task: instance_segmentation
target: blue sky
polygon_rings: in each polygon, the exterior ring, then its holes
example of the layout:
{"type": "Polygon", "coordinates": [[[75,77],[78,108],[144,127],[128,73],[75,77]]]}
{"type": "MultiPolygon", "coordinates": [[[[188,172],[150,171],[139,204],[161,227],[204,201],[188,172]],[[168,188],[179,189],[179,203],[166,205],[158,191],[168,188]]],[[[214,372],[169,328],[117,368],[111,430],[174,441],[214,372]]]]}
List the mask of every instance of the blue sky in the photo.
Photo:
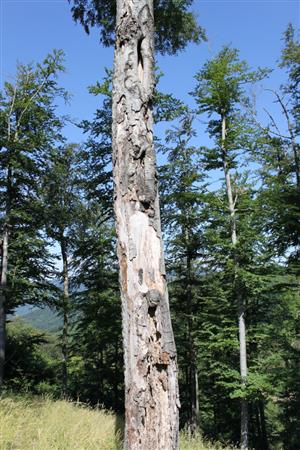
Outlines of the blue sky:
{"type": "MultiPolygon", "coordinates": [[[[104,67],[112,67],[113,50],[99,46],[97,30],[93,30],[89,36],[85,34],[81,26],[73,22],[67,0],[1,0],[1,83],[13,76],[17,61],[24,63],[40,60],[55,47],[65,50],[67,73],[61,77],[61,82],[73,95],[72,103],[63,111],[76,119],[91,118],[100,100],[88,94],[87,87],[104,76],[104,67]]],[[[195,0],[193,8],[197,15],[199,22],[207,31],[208,42],[199,46],[189,45],[185,51],[176,56],[158,57],[158,64],[165,75],[161,83],[161,88],[188,102],[193,104],[188,92],[192,90],[194,83],[193,76],[205,61],[216,54],[224,44],[229,44],[240,49],[241,55],[252,67],[263,66],[274,67],[280,55],[282,34],[289,22],[299,26],[299,2],[294,0],[263,0],[257,1],[235,0],[195,0]]],[[[283,80],[283,71],[275,70],[265,85],[257,88],[258,96],[270,109],[274,108],[270,95],[263,92],[263,87],[277,88],[283,80]]],[[[70,125],[65,132],[70,141],[83,140],[80,131],[70,125]]],[[[208,142],[203,129],[201,133],[201,144],[208,142]]]]}

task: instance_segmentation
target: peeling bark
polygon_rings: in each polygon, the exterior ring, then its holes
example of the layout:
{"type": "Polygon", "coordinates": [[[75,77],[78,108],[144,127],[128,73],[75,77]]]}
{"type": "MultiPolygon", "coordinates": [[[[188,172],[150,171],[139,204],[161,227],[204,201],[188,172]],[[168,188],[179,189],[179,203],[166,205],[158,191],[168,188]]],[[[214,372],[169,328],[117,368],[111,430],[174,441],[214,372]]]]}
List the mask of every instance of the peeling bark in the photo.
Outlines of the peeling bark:
{"type": "MultiPolygon", "coordinates": [[[[226,188],[228,201],[228,206],[231,219],[231,240],[233,248],[237,247],[238,240],[237,240],[235,200],[234,200],[232,191],[231,180],[228,165],[226,147],[225,143],[226,139],[226,120],[224,116],[222,118],[222,150],[223,166],[226,184],[226,188]]],[[[243,385],[247,380],[247,376],[248,372],[247,367],[246,333],[245,312],[246,309],[244,300],[241,296],[237,287],[235,287],[238,312],[239,343],[240,359],[240,373],[243,385]]],[[[241,399],[241,449],[248,450],[248,403],[246,399],[241,399]]],[[[237,270],[237,261],[235,255],[235,273],[237,270]]],[[[235,283],[236,281],[236,272],[235,274],[235,283]]]]}
{"type": "Polygon", "coordinates": [[[176,351],[170,317],[160,225],[156,162],[153,144],[153,130],[152,107],[154,80],[153,70],[154,58],[154,25],[152,0],[117,0],[117,15],[113,95],[113,166],[115,189],[115,211],[118,240],[118,255],[120,267],[120,282],[122,305],[124,356],[125,364],[125,405],[126,411],[124,448],[132,450],[178,450],[178,419],[179,399],[177,381],[177,370],[176,351]]]}

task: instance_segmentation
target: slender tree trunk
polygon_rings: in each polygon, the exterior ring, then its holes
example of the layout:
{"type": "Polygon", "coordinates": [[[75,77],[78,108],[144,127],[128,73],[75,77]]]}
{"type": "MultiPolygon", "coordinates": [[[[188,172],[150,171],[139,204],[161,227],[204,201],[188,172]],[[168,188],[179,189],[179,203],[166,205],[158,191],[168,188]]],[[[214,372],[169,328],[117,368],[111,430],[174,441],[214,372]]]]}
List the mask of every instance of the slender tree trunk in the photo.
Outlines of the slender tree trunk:
{"type": "Polygon", "coordinates": [[[7,223],[5,223],[4,226],[2,241],[2,247],[1,270],[1,275],[0,298],[0,390],[3,384],[5,356],[6,332],[6,308],[5,304],[6,298],[7,276],[8,262],[8,246],[9,232],[9,228],[7,223]]]}
{"type": "Polygon", "coordinates": [[[153,130],[152,107],[154,80],[153,72],[154,36],[153,0],[117,0],[116,42],[115,50],[113,101],[113,166],[115,189],[115,211],[118,242],[118,255],[120,267],[120,283],[122,303],[124,357],[125,361],[125,407],[126,411],[124,448],[132,450],[174,450],[178,448],[178,419],[179,397],[178,392],[176,351],[170,317],[160,225],[156,163],[153,145],[153,130]]]}
{"type": "Polygon", "coordinates": [[[296,139],[291,121],[288,113],[286,109],[284,107],[285,116],[286,114],[288,128],[290,135],[292,151],[293,151],[294,163],[295,169],[296,185],[298,190],[300,190],[300,170],[299,149],[299,145],[296,141],[296,139]]]}
{"type": "MultiPolygon", "coordinates": [[[[231,241],[234,249],[238,243],[237,237],[236,223],[235,206],[235,202],[233,197],[230,174],[228,166],[226,147],[226,119],[224,115],[222,118],[222,141],[223,165],[225,177],[229,211],[231,218],[231,241]]],[[[247,361],[246,338],[245,309],[245,303],[241,295],[237,286],[235,286],[236,297],[238,308],[239,345],[240,355],[240,372],[243,384],[245,384],[247,379],[247,361]]],[[[241,399],[241,449],[246,450],[248,449],[248,403],[246,399],[241,399]]],[[[237,269],[237,262],[235,257],[235,273],[237,269]]],[[[235,275],[235,285],[236,283],[236,273],[235,275]]]]}
{"type": "Polygon", "coordinates": [[[191,407],[191,417],[190,421],[191,435],[195,435],[198,426],[199,418],[199,394],[198,377],[198,373],[196,363],[195,352],[193,347],[192,352],[192,359],[190,365],[190,381],[191,407]]]}
{"type": "Polygon", "coordinates": [[[296,141],[296,137],[294,132],[294,128],[291,121],[290,115],[286,106],[284,103],[283,99],[281,98],[277,92],[275,92],[275,96],[276,96],[279,103],[286,118],[288,130],[290,135],[292,151],[293,151],[294,161],[295,167],[296,185],[299,190],[300,188],[300,168],[299,149],[299,145],[296,141]]]}
{"type": "MultiPolygon", "coordinates": [[[[198,425],[199,409],[198,394],[199,396],[198,387],[197,360],[196,356],[196,352],[193,334],[193,327],[192,288],[191,276],[192,270],[192,262],[188,248],[187,252],[186,263],[187,276],[186,289],[186,293],[187,309],[189,317],[188,318],[188,339],[190,364],[189,367],[189,383],[188,387],[189,391],[189,398],[190,402],[189,409],[189,431],[191,435],[195,435],[198,425]]],[[[185,230],[185,235],[187,246],[189,246],[189,231],[187,227],[185,230]]]]}
{"type": "Polygon", "coordinates": [[[292,147],[293,149],[295,166],[296,180],[296,185],[298,189],[299,191],[300,189],[300,164],[298,152],[299,152],[299,144],[296,143],[294,139],[293,140],[292,147]]]}
{"type": "Polygon", "coordinates": [[[253,434],[254,441],[255,441],[259,450],[263,450],[262,447],[262,436],[260,420],[259,413],[259,408],[257,403],[254,404],[255,420],[256,424],[255,428],[255,432],[253,434]]]}
{"type": "Polygon", "coordinates": [[[118,379],[119,367],[118,367],[119,347],[119,341],[120,340],[116,339],[115,344],[115,359],[114,378],[114,407],[115,411],[118,411],[119,409],[119,398],[118,379]]]}
{"type": "Polygon", "coordinates": [[[68,391],[68,345],[69,323],[69,277],[68,258],[67,254],[65,238],[63,236],[60,242],[62,259],[63,261],[63,297],[62,301],[63,315],[63,320],[62,343],[62,379],[63,395],[67,397],[68,391]]]}
{"type": "Polygon", "coordinates": [[[265,450],[269,450],[269,445],[267,432],[266,427],[265,411],[264,404],[263,400],[259,400],[258,406],[260,422],[261,427],[262,445],[262,449],[265,450]]]}
{"type": "Polygon", "coordinates": [[[5,358],[6,336],[6,303],[7,297],[6,293],[7,285],[8,257],[9,232],[10,226],[9,220],[11,209],[11,200],[12,180],[12,176],[13,176],[11,167],[8,167],[6,185],[6,205],[5,218],[3,228],[2,243],[1,266],[0,293],[0,391],[3,384],[4,372],[5,358]]]}

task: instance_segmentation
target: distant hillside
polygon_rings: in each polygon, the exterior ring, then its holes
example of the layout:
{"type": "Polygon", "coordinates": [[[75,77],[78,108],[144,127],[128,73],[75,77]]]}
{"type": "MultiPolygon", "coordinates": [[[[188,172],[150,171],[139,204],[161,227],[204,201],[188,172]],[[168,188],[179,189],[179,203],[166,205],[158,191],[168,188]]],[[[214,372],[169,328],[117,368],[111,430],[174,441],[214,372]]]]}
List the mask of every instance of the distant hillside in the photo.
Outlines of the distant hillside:
{"type": "Polygon", "coordinates": [[[21,316],[23,321],[31,325],[35,328],[45,331],[52,332],[56,332],[61,329],[62,325],[62,318],[58,316],[58,314],[54,311],[49,308],[45,307],[46,308],[33,308],[28,312],[24,314],[16,314],[21,316]]]}

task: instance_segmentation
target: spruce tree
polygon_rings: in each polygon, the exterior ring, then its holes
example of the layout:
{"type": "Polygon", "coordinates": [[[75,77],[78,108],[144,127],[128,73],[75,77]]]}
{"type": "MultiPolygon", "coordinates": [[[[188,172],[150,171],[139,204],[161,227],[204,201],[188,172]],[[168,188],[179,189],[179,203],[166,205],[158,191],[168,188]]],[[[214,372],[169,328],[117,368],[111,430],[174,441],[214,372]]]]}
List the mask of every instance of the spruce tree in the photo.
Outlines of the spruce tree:
{"type": "Polygon", "coordinates": [[[1,132],[0,154],[1,212],[1,282],[0,305],[0,384],[2,384],[5,355],[5,320],[7,311],[21,303],[34,302],[38,288],[45,284],[45,278],[51,267],[48,251],[41,232],[42,224],[41,202],[39,196],[39,192],[45,159],[49,150],[56,142],[60,141],[60,133],[62,122],[55,113],[54,100],[59,96],[66,96],[65,91],[58,86],[57,79],[58,74],[63,70],[63,52],[54,50],[53,54],[49,54],[41,64],[33,65],[18,65],[15,82],[6,82],[1,97],[1,110],[0,114],[1,132]],[[32,293],[28,295],[31,287],[32,293]]]}
{"type": "Polygon", "coordinates": [[[70,316],[72,309],[71,298],[72,294],[71,289],[71,262],[73,253],[78,244],[77,229],[84,220],[86,214],[80,189],[81,167],[78,149],[75,144],[63,144],[65,145],[51,151],[47,165],[47,169],[44,177],[43,198],[43,203],[45,210],[45,226],[47,235],[53,244],[59,246],[60,259],[62,263],[62,270],[59,278],[63,285],[58,301],[53,304],[63,316],[63,326],[61,342],[62,356],[62,389],[63,395],[67,396],[68,392],[68,372],[70,321],[70,316]]]}
{"type": "Polygon", "coordinates": [[[201,203],[204,199],[200,192],[203,187],[203,174],[199,169],[199,149],[193,146],[191,140],[196,136],[193,127],[193,115],[187,110],[180,119],[179,125],[168,131],[166,135],[166,144],[162,148],[167,157],[168,162],[160,168],[160,187],[162,202],[162,222],[165,235],[167,252],[166,257],[169,276],[169,286],[171,297],[171,303],[174,314],[175,335],[177,340],[181,373],[181,379],[182,421],[188,425],[190,432],[194,435],[199,426],[199,400],[197,348],[195,336],[197,335],[197,319],[200,312],[197,306],[197,290],[199,271],[199,258],[202,248],[201,226],[203,222],[201,215],[201,203]]]}

